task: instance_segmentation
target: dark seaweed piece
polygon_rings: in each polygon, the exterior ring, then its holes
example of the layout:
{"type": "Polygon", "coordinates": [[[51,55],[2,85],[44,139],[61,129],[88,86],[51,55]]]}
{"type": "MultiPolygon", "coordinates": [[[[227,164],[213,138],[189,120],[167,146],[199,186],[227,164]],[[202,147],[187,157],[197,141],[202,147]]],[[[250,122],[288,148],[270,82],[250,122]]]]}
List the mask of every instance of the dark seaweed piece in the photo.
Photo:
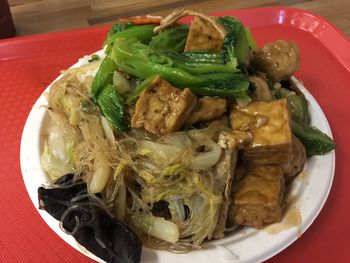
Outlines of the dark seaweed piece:
{"type": "Polygon", "coordinates": [[[63,216],[61,224],[68,234],[72,234],[75,239],[87,249],[99,257],[107,262],[139,262],[141,253],[142,246],[140,240],[128,226],[119,222],[112,218],[100,207],[87,203],[85,204],[80,204],[70,207],[63,216]]]}
{"type": "Polygon", "coordinates": [[[58,179],[58,180],[53,183],[53,188],[38,187],[39,208],[45,210],[56,219],[59,220],[61,219],[62,215],[68,208],[71,204],[71,200],[79,194],[86,193],[86,184],[82,181],[77,181],[73,183],[73,179],[74,175],[72,174],[68,174],[58,179]]]}
{"type": "Polygon", "coordinates": [[[105,261],[118,263],[123,262],[139,262],[142,249],[142,245],[137,235],[126,225],[109,216],[98,202],[88,197],[87,192],[87,184],[80,180],[73,182],[73,175],[65,175],[55,182],[52,187],[40,187],[38,190],[40,209],[44,209],[52,216],[61,221],[60,226],[66,233],[71,235],[83,246],[91,252],[105,261]]]}

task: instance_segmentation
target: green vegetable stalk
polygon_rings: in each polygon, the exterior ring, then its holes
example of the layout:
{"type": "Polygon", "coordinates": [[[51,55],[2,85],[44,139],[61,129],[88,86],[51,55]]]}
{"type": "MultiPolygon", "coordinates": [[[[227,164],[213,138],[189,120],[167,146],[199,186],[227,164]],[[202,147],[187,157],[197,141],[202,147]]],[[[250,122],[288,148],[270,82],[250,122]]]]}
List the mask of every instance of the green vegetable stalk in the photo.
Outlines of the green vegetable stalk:
{"type": "Polygon", "coordinates": [[[92,86],[92,94],[94,102],[98,105],[103,115],[110,121],[114,128],[120,131],[125,131],[129,129],[128,125],[126,123],[126,115],[123,104],[123,99],[121,95],[117,92],[117,88],[113,84],[113,73],[117,68],[117,66],[113,60],[108,55],[102,63],[94,79],[92,86]]]}
{"type": "Polygon", "coordinates": [[[114,25],[109,33],[105,42],[107,56],[103,61],[94,79],[92,86],[92,96],[94,101],[100,108],[103,115],[111,122],[114,127],[120,131],[125,131],[129,129],[125,122],[126,114],[123,107],[123,98],[117,91],[117,87],[113,86],[113,74],[118,68],[110,53],[113,51],[113,46],[116,39],[121,38],[125,39],[132,38],[147,44],[152,39],[153,35],[154,24],[139,25],[135,25],[131,22],[126,22],[124,23],[118,23],[114,25]]]}
{"type": "Polygon", "coordinates": [[[113,79],[113,73],[117,68],[117,66],[114,61],[108,55],[102,62],[100,67],[93,81],[92,88],[92,96],[96,103],[99,93],[104,89],[106,85],[111,84],[113,79]]]}
{"type": "Polygon", "coordinates": [[[225,73],[234,73],[239,71],[237,68],[237,60],[235,59],[225,64],[222,52],[212,52],[204,51],[206,52],[201,51],[188,52],[181,54],[176,53],[172,52],[167,52],[166,55],[174,62],[174,66],[184,70],[189,73],[194,74],[202,74],[218,72],[225,73]]]}

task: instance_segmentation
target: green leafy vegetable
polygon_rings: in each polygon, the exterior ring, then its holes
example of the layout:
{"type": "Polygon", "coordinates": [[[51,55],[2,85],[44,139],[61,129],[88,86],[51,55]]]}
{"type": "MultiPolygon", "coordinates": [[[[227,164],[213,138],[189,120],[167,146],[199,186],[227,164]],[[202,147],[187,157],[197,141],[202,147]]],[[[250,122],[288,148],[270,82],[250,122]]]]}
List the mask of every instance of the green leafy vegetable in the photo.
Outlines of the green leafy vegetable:
{"type": "Polygon", "coordinates": [[[171,50],[177,52],[182,52],[184,49],[186,42],[189,30],[188,25],[182,24],[184,25],[179,25],[169,28],[165,29],[155,36],[154,36],[149,44],[148,45],[156,50],[164,51],[162,50],[171,50]]]}
{"type": "Polygon", "coordinates": [[[292,121],[292,127],[294,134],[298,137],[305,147],[308,156],[318,155],[322,155],[334,149],[335,149],[336,145],[331,138],[316,128],[311,126],[307,126],[294,121],[292,121]]]}
{"type": "Polygon", "coordinates": [[[224,45],[225,57],[226,61],[229,61],[236,57],[240,65],[246,66],[249,64],[250,56],[250,48],[255,48],[256,46],[255,42],[250,33],[251,32],[246,30],[241,22],[237,19],[233,17],[229,16],[225,16],[223,17],[219,17],[218,19],[223,25],[228,32],[228,33],[224,40],[224,45]],[[247,32],[249,33],[247,37],[247,32]]]}
{"type": "Polygon", "coordinates": [[[247,40],[250,48],[254,51],[258,50],[257,49],[257,46],[254,38],[249,27],[245,27],[245,31],[247,40]]]}
{"type": "MultiPolygon", "coordinates": [[[[134,39],[117,39],[113,48],[112,57],[116,63],[119,69],[138,78],[145,79],[155,75],[159,75],[163,78],[179,88],[189,87],[195,94],[206,95],[214,95],[236,97],[245,97],[249,86],[249,82],[246,76],[239,72],[234,74],[233,65],[218,64],[218,65],[202,63],[197,62],[196,74],[193,73],[194,71],[189,72],[183,68],[188,68],[184,61],[190,61],[186,56],[176,55],[178,59],[174,60],[169,56],[163,53],[157,51],[146,45],[141,43],[134,39]]],[[[217,58],[218,54],[213,55],[217,58]]],[[[193,67],[196,63],[194,60],[193,67]]],[[[201,56],[204,57],[202,52],[201,56]]]]}
{"type": "Polygon", "coordinates": [[[104,87],[97,98],[97,102],[104,116],[111,122],[114,127],[120,131],[126,131],[130,129],[126,123],[126,114],[124,110],[123,102],[123,98],[119,95],[115,86],[109,84],[105,87],[104,87]]]}
{"type": "Polygon", "coordinates": [[[110,53],[112,46],[113,48],[114,41],[118,38],[135,38],[144,43],[149,43],[149,41],[151,41],[153,34],[153,30],[156,25],[152,24],[140,25],[135,25],[131,22],[127,22],[123,23],[118,23],[114,25],[109,33],[108,32],[107,38],[103,46],[107,45],[106,52],[108,54],[110,53]]]}
{"type": "Polygon", "coordinates": [[[111,29],[108,35],[109,36],[116,33],[123,31],[134,25],[132,22],[119,22],[115,24],[114,24],[111,29]]]}
{"type": "Polygon", "coordinates": [[[106,47],[106,54],[109,54],[112,46],[113,46],[112,36],[113,37],[118,33],[125,30],[130,27],[134,25],[132,22],[120,22],[115,24],[114,24],[109,32],[108,31],[107,37],[103,44],[103,47],[106,47]]]}
{"type": "Polygon", "coordinates": [[[99,94],[103,89],[106,85],[111,84],[113,80],[113,72],[116,70],[117,66],[114,61],[114,60],[107,56],[103,61],[93,81],[92,87],[92,91],[93,99],[96,101],[99,94]]]}

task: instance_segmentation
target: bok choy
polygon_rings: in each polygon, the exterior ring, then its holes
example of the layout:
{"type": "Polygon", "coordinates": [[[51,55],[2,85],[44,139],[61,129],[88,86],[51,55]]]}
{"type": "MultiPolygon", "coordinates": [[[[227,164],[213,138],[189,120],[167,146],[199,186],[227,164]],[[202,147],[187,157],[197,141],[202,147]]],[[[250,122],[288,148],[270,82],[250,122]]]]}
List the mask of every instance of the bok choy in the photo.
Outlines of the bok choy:
{"type": "Polygon", "coordinates": [[[103,114],[112,124],[116,128],[120,131],[127,131],[129,128],[126,122],[126,114],[123,107],[123,102],[122,98],[118,93],[116,87],[110,84],[108,84],[101,92],[97,98],[97,102],[103,114]]]}
{"type": "Polygon", "coordinates": [[[255,41],[251,35],[250,30],[245,28],[241,22],[237,19],[233,17],[229,16],[219,17],[218,19],[224,26],[228,33],[224,40],[224,49],[225,53],[226,61],[230,61],[231,59],[236,57],[239,64],[245,66],[249,65],[250,57],[250,49],[255,49],[256,47],[255,41]]]}
{"type": "Polygon", "coordinates": [[[142,42],[144,43],[148,43],[152,38],[155,25],[150,24],[142,25],[135,25],[131,22],[119,22],[114,25],[108,34],[105,42],[104,45],[106,48],[106,53],[109,54],[113,46],[114,42],[117,38],[136,38],[142,42]]]}
{"type": "Polygon", "coordinates": [[[169,28],[162,31],[158,34],[153,37],[149,44],[149,46],[157,50],[163,51],[166,50],[171,50],[175,52],[183,52],[183,49],[184,50],[189,29],[188,25],[182,24],[184,25],[180,25],[169,28]]]}
{"type": "Polygon", "coordinates": [[[196,67],[195,71],[202,74],[192,74],[182,68],[190,68],[185,64],[186,56],[174,55],[170,56],[164,53],[156,51],[147,45],[141,43],[134,39],[123,39],[121,38],[116,40],[111,57],[115,62],[118,69],[141,79],[145,79],[157,74],[177,87],[182,88],[189,87],[194,94],[214,96],[212,95],[226,96],[236,98],[241,98],[248,97],[247,92],[249,86],[249,82],[245,74],[239,72],[233,73],[237,70],[233,64],[227,65],[223,63],[205,63],[193,61],[191,66],[196,67]]]}

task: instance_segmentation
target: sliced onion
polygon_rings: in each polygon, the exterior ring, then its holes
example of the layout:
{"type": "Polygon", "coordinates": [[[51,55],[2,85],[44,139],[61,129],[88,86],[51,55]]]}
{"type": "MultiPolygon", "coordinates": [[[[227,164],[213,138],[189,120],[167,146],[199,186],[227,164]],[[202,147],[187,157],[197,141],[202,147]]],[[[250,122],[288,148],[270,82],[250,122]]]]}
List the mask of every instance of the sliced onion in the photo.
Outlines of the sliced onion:
{"type": "Polygon", "coordinates": [[[105,117],[101,116],[101,122],[105,135],[111,145],[115,140],[115,137],[113,131],[113,130],[107,119],[105,117]]]}
{"type": "Polygon", "coordinates": [[[108,165],[108,161],[103,155],[96,157],[95,163],[94,166],[94,172],[89,186],[92,193],[98,193],[102,191],[105,187],[111,174],[112,170],[110,166],[108,165]]]}
{"type": "Polygon", "coordinates": [[[151,215],[140,215],[137,217],[133,217],[131,218],[134,222],[136,226],[140,227],[143,232],[162,240],[166,241],[170,243],[174,243],[178,241],[179,237],[179,230],[178,226],[170,221],[164,219],[164,218],[151,215]]]}
{"type": "Polygon", "coordinates": [[[155,237],[168,242],[170,243],[174,243],[178,241],[179,237],[179,230],[177,225],[163,218],[159,217],[155,217],[155,219],[153,225],[150,230],[149,234],[155,237]]]}
{"type": "Polygon", "coordinates": [[[195,170],[206,170],[215,165],[218,161],[220,157],[221,153],[221,147],[217,144],[210,140],[206,140],[202,145],[209,151],[201,153],[200,153],[196,156],[193,157],[190,163],[189,168],[195,170]]]}

